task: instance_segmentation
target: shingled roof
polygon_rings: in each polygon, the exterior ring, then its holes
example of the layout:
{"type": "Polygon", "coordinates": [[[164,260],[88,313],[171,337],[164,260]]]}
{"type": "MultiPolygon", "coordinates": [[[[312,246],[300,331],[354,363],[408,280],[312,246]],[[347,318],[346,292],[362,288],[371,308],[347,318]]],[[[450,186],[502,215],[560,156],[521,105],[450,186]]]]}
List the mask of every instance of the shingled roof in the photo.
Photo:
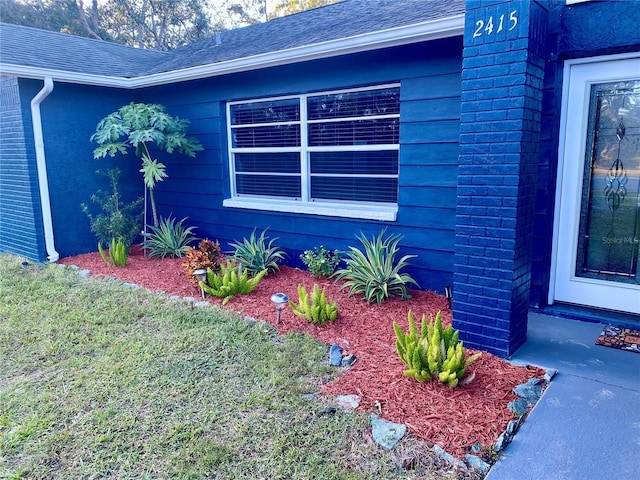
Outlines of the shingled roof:
{"type": "Polygon", "coordinates": [[[275,19],[268,22],[222,32],[212,37],[170,52],[134,48],[102,41],[14,25],[0,24],[0,73],[4,70],[12,74],[24,67],[30,72],[43,70],[112,78],[131,79],[251,58],[339,41],[343,39],[352,39],[378,32],[384,33],[399,28],[439,21],[454,17],[460,18],[464,13],[464,0],[345,0],[338,3],[275,19]]]}
{"type": "Polygon", "coordinates": [[[51,69],[96,75],[122,77],[129,78],[141,75],[168,59],[170,53],[151,50],[134,48],[109,42],[33,28],[1,23],[0,28],[0,65],[9,64],[51,69]]]}

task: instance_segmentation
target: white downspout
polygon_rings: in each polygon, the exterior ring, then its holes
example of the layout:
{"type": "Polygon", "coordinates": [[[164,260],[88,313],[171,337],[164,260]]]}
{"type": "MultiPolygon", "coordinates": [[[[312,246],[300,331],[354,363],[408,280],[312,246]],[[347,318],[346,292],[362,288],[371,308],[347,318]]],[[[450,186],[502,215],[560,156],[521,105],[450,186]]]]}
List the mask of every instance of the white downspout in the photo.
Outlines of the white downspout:
{"type": "Polygon", "coordinates": [[[45,243],[48,262],[56,262],[59,258],[59,253],[55,250],[52,217],[45,156],[44,143],[40,110],[40,105],[44,100],[53,90],[53,81],[51,77],[45,77],[43,87],[31,101],[31,109],[36,159],[42,213],[45,238],[45,243]]]}

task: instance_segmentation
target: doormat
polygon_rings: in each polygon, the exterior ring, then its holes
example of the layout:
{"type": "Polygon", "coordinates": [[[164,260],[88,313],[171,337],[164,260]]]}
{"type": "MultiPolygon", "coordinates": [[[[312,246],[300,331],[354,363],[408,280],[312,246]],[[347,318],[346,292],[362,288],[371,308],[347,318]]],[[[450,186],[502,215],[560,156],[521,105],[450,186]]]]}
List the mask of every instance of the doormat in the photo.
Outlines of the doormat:
{"type": "Polygon", "coordinates": [[[636,330],[627,328],[616,327],[608,325],[604,327],[604,328],[601,334],[596,340],[596,344],[619,349],[640,353],[640,330],[636,330]]]}

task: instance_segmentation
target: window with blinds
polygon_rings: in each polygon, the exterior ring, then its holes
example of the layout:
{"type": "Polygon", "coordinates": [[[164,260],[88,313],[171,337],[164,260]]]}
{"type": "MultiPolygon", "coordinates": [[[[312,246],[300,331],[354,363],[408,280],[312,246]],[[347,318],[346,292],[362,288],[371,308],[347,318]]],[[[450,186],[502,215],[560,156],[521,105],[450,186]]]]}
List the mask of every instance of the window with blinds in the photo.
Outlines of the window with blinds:
{"type": "Polygon", "coordinates": [[[356,203],[397,205],[398,191],[398,174],[400,91],[398,84],[374,87],[229,103],[228,108],[231,182],[232,196],[261,199],[265,197],[302,202],[356,203]]]}

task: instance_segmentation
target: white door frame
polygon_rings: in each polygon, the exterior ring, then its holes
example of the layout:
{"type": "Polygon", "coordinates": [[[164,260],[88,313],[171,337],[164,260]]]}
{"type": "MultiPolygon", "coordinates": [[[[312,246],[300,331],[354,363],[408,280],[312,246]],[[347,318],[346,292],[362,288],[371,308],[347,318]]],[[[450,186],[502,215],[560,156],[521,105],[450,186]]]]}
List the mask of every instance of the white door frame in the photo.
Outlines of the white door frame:
{"type": "Polygon", "coordinates": [[[640,79],[640,52],[630,54],[598,57],[566,61],[564,68],[558,159],[558,171],[556,189],[550,285],[548,302],[552,304],[557,301],[640,314],[640,286],[636,285],[584,278],[575,276],[578,236],[578,230],[583,183],[586,142],[591,85],[595,84],[640,79]]]}

